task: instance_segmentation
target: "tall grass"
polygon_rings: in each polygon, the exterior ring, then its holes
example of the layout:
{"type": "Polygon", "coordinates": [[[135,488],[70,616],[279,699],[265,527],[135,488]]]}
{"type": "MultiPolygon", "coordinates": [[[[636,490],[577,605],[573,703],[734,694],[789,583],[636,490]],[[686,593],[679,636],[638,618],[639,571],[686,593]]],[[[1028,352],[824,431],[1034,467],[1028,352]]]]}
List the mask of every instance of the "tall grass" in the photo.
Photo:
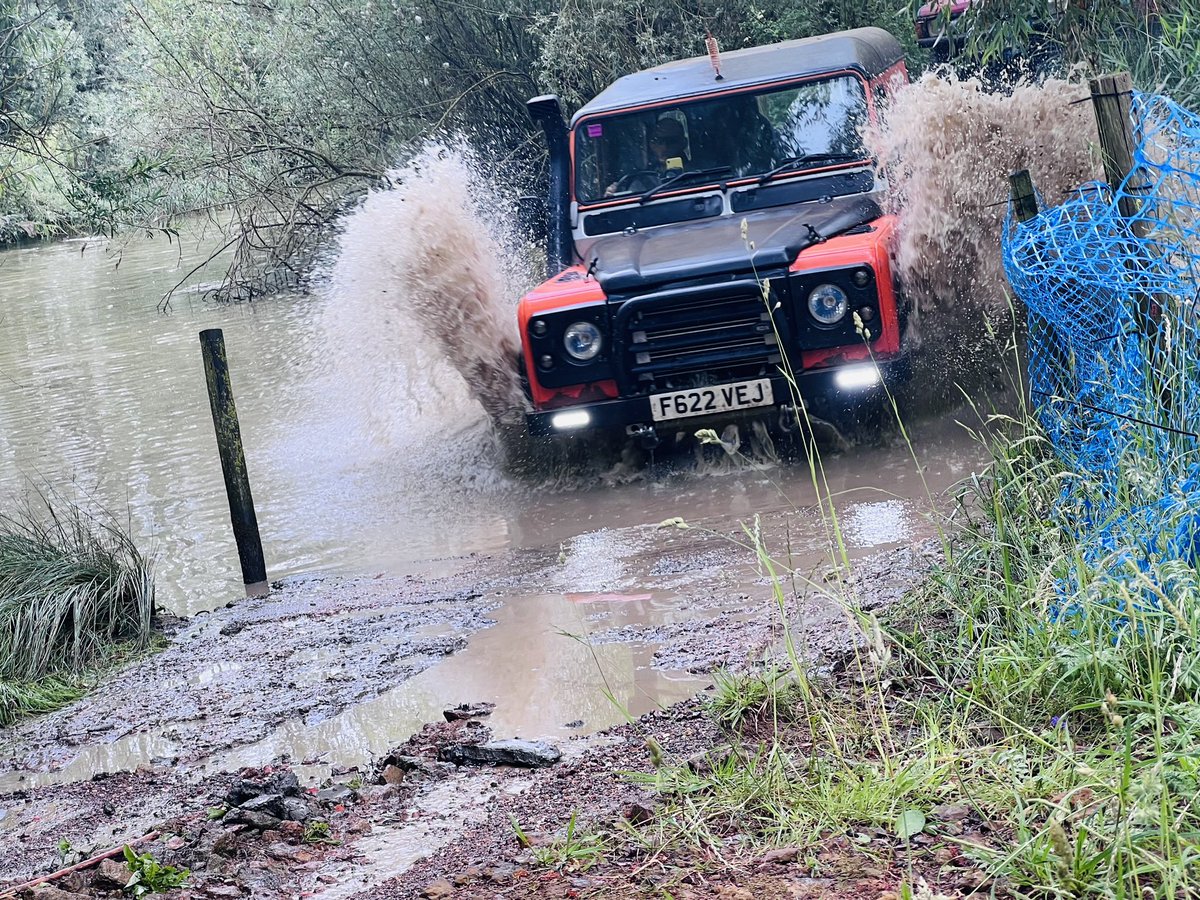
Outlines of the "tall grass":
{"type": "Polygon", "coordinates": [[[90,671],[112,660],[117,653],[145,647],[149,641],[154,610],[153,564],[111,516],[91,513],[69,499],[44,494],[14,514],[0,514],[0,726],[24,714],[45,711],[77,697],[90,671]]]}

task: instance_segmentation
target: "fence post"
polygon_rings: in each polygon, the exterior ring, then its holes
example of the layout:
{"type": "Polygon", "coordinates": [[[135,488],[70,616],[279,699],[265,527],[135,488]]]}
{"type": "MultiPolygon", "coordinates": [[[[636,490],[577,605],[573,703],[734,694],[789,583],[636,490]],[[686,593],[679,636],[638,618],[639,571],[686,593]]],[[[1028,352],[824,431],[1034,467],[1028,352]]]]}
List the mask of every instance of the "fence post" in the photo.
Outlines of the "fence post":
{"type": "Polygon", "coordinates": [[[263,551],[250,486],[231,383],[222,329],[208,329],[199,333],[212,415],[229,504],[231,520],[238,551],[247,597],[266,596],[269,592],[263,551]]]}
{"type": "MultiPolygon", "coordinates": [[[[1132,77],[1127,71],[1098,77],[1090,80],[1089,84],[1101,147],[1106,180],[1115,191],[1133,169],[1135,143],[1131,119],[1132,77]]],[[[1121,214],[1128,219],[1138,212],[1139,204],[1133,197],[1122,196],[1119,203],[1121,214]]]]}
{"type": "MultiPolygon", "coordinates": [[[[1132,99],[1133,85],[1130,73],[1122,72],[1091,79],[1089,83],[1101,147],[1106,179],[1115,192],[1134,168],[1134,154],[1136,145],[1132,122],[1132,99]]],[[[1132,192],[1142,190],[1145,186],[1132,185],[1118,197],[1118,208],[1134,237],[1140,240],[1148,236],[1151,229],[1149,222],[1137,217],[1143,204],[1132,192]]],[[[1134,313],[1143,331],[1147,331],[1156,321],[1166,298],[1150,296],[1136,296],[1134,313]]],[[[1134,273],[1149,265],[1148,258],[1156,252],[1143,242],[1140,252],[1144,258],[1128,264],[1134,273]]]]}

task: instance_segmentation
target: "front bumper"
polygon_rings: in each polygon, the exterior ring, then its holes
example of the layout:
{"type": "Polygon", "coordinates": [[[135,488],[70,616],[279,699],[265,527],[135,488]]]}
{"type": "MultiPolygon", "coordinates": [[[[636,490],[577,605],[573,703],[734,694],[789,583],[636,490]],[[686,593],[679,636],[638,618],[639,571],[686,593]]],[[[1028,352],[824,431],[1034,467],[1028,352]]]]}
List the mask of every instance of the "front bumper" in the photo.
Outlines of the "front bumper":
{"type": "MultiPolygon", "coordinates": [[[[750,415],[761,414],[793,403],[793,391],[786,377],[779,375],[771,378],[774,405],[726,412],[713,415],[654,421],[652,416],[649,396],[617,399],[569,406],[530,413],[526,418],[529,433],[534,436],[543,436],[638,426],[648,429],[696,430],[716,420],[730,420],[750,415]],[[564,413],[585,412],[589,415],[586,424],[569,427],[555,427],[554,418],[564,413]]],[[[850,408],[885,385],[897,384],[908,377],[908,359],[902,355],[878,362],[881,380],[866,388],[845,388],[838,385],[838,374],[849,368],[867,365],[859,363],[805,371],[796,374],[796,386],[803,404],[818,415],[830,408],[850,408]]]]}

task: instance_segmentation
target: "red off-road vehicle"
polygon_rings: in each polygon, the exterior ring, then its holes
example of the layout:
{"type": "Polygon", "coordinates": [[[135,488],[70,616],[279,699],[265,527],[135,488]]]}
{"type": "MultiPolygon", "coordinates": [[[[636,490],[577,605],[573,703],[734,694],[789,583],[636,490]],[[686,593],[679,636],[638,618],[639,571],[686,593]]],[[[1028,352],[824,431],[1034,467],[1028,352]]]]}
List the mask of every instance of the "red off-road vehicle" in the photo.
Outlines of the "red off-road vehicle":
{"type": "Polygon", "coordinates": [[[875,119],[897,85],[908,80],[901,46],[884,30],[868,28],[674,62],[623,77],[564,122],[556,96],[529,100],[530,114],[544,128],[550,151],[548,258],[552,277],[520,299],[518,313],[533,435],[617,427],[653,446],[662,430],[710,426],[748,415],[771,416],[787,430],[798,422],[797,396],[813,415],[828,419],[859,405],[901,368],[906,309],[889,254],[895,223],[878,205],[886,187],[860,137],[864,125],[875,119]]]}

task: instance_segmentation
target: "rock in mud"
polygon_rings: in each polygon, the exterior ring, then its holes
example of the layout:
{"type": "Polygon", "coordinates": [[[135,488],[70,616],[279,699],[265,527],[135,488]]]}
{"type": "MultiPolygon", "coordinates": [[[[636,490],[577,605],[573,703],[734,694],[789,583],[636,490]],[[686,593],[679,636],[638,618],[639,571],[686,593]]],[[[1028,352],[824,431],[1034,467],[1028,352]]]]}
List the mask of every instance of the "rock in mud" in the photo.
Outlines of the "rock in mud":
{"type": "Polygon", "coordinates": [[[313,809],[306,801],[299,797],[284,797],[282,803],[285,814],[284,819],[289,821],[298,822],[306,822],[313,818],[313,809]]]}
{"type": "Polygon", "coordinates": [[[249,799],[239,805],[239,810],[244,813],[256,813],[268,815],[278,820],[289,819],[283,797],[278,794],[263,794],[249,799]]]}
{"type": "Polygon", "coordinates": [[[784,848],[778,848],[767,851],[763,856],[760,861],[763,865],[786,865],[795,862],[800,852],[800,848],[794,847],[786,847],[784,848]]]}
{"type": "Polygon", "coordinates": [[[454,893],[454,887],[450,882],[445,879],[439,879],[427,885],[420,893],[419,896],[428,900],[440,900],[449,896],[454,893]]]}
{"type": "Polygon", "coordinates": [[[344,804],[352,802],[355,796],[355,792],[349,787],[345,785],[336,784],[319,791],[315,796],[319,802],[329,804],[344,804]]]}
{"type": "Polygon", "coordinates": [[[561,759],[561,751],[546,742],[509,739],[473,745],[453,745],[443,748],[438,755],[441,760],[459,765],[503,765],[526,768],[535,768],[553,765],[561,759]]]}
{"type": "Polygon", "coordinates": [[[403,780],[404,776],[415,774],[425,778],[440,778],[448,774],[453,769],[448,764],[436,762],[426,758],[394,752],[384,760],[381,775],[386,783],[398,783],[403,780]],[[392,774],[392,778],[399,776],[399,780],[394,781],[388,778],[388,768],[393,768],[398,771],[392,774]]]}
{"type": "Polygon", "coordinates": [[[481,870],[477,867],[468,867],[467,869],[454,875],[451,879],[455,887],[464,887],[469,885],[480,879],[482,875],[481,870]]]}
{"type": "Polygon", "coordinates": [[[513,879],[516,868],[512,865],[500,863],[486,867],[483,871],[483,877],[494,884],[503,885],[510,883],[513,879]]]}
{"type": "Polygon", "coordinates": [[[298,777],[291,770],[284,770],[261,777],[255,777],[245,772],[232,786],[224,798],[226,805],[233,807],[243,806],[250,800],[264,795],[297,796],[301,793],[298,777]]]}
{"type": "Polygon", "coordinates": [[[405,778],[406,770],[392,764],[387,764],[382,771],[382,777],[385,783],[389,785],[397,785],[402,784],[405,778]]]}
{"type": "Polygon", "coordinates": [[[52,886],[43,886],[35,890],[29,890],[21,892],[20,897],[32,900],[88,900],[88,895],[66,891],[52,886]]]}
{"type": "Polygon", "coordinates": [[[960,822],[967,818],[970,814],[970,808],[964,805],[952,804],[943,804],[933,808],[930,812],[930,817],[936,821],[951,822],[960,822]]]}
{"type": "Polygon", "coordinates": [[[264,831],[278,828],[281,823],[280,818],[263,812],[257,812],[240,808],[233,810],[225,816],[225,821],[231,824],[243,824],[260,831],[264,831]]]}
{"type": "Polygon", "coordinates": [[[218,856],[230,856],[236,852],[236,843],[241,827],[236,826],[221,829],[212,837],[209,852],[218,856]]]}
{"type": "Polygon", "coordinates": [[[623,811],[624,818],[634,826],[639,826],[647,824],[653,821],[655,815],[653,807],[639,802],[632,802],[625,807],[623,811]]]}
{"type": "Polygon", "coordinates": [[[485,717],[491,714],[495,708],[495,704],[486,702],[479,702],[471,704],[463,704],[444,710],[443,714],[447,722],[459,721],[485,717]]]}
{"type": "Polygon", "coordinates": [[[128,882],[131,876],[129,869],[122,863],[118,862],[114,859],[105,859],[100,862],[92,877],[92,888],[105,891],[116,890],[122,890],[128,882]]]}

